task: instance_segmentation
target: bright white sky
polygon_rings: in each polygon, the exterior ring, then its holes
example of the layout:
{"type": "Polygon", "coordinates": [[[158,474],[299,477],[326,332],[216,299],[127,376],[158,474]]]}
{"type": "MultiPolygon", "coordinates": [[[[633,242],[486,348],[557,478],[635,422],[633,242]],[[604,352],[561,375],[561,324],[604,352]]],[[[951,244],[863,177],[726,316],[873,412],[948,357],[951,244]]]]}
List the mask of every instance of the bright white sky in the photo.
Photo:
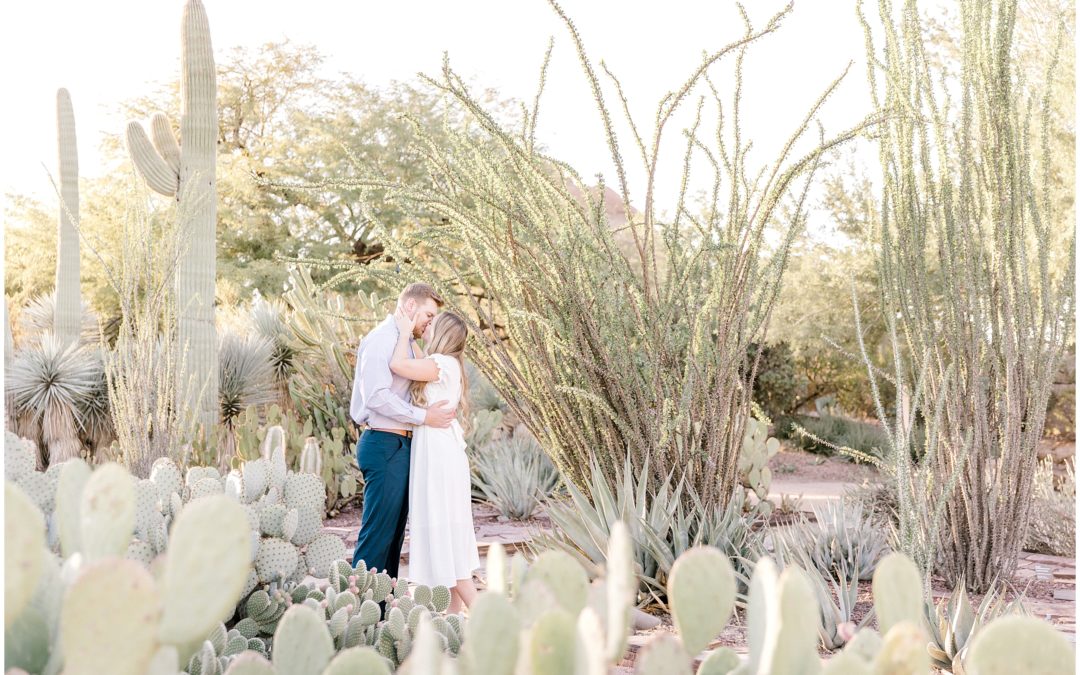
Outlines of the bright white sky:
{"type": "MultiPolygon", "coordinates": [[[[205,0],[216,52],[283,39],[317,46],[327,57],[326,74],[349,70],[371,84],[410,79],[419,71],[436,74],[446,49],[456,70],[479,86],[493,87],[504,95],[532,102],[539,67],[550,35],[556,40],[537,136],[554,155],[572,163],[586,177],[602,170],[610,186],[616,182],[591,96],[564,26],[544,0],[496,0],[344,2],[340,0],[205,0]]],[[[179,69],[179,20],[182,0],[108,0],[100,2],[34,0],[4,3],[0,25],[0,57],[4,95],[0,192],[32,193],[47,200],[55,199],[45,170],[56,172],[55,90],[62,85],[71,91],[76,118],[81,176],[101,173],[98,148],[104,135],[119,133],[125,121],[115,116],[118,102],[148,92],[153,84],[176,77],[179,69]]],[[[837,132],[859,121],[868,111],[862,35],[851,0],[801,0],[780,30],[752,48],[746,60],[743,133],[754,139],[757,160],[770,159],[813,100],[853,60],[852,70],[822,116],[828,131],[837,132]]],[[[638,123],[650,136],[656,103],[666,92],[680,85],[700,61],[702,50],[714,50],[739,37],[742,29],[734,1],[666,0],[662,3],[621,0],[563,0],[564,9],[575,21],[597,70],[602,58],[622,81],[638,123]]],[[[666,131],[672,151],[659,195],[661,204],[672,204],[678,185],[681,129],[689,122],[680,120],[666,131]]],[[[775,0],[755,0],[747,3],[752,20],[759,27],[785,3],[775,0]]],[[[623,156],[634,165],[638,155],[627,134],[621,138],[623,156]]],[[[640,172],[631,173],[631,192],[638,206],[643,192],[640,172]]],[[[610,86],[606,98],[617,118],[623,117],[610,86]]]]}

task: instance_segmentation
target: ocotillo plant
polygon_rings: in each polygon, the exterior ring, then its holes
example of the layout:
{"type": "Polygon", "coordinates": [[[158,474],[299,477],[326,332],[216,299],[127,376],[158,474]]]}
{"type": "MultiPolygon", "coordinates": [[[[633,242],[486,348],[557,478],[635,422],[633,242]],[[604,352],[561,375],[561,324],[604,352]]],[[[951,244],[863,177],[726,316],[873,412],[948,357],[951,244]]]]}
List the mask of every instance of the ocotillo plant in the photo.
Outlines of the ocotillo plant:
{"type": "Polygon", "coordinates": [[[429,190],[372,179],[361,186],[390,188],[389,197],[415,213],[436,213],[438,224],[424,225],[405,236],[379,224],[380,239],[393,261],[348,267],[333,281],[370,277],[398,291],[408,279],[431,283],[452,308],[468,320],[473,337],[468,355],[547,451],[564,476],[584,487],[592,460],[612,484],[628,453],[637,474],[649,463],[650,475],[642,477],[652,492],[671,475],[684,477],[707,504],[723,504],[733,495],[756,369],[746,362],[749,344],[760,340],[768,321],[791,241],[803,222],[805,189],[822,153],[855,135],[860,127],[826,140],[797,159],[792,154],[836,82],[810,108],[777,158],[761,171],[744,165],[750,142],[739,130],[743,55],[751,44],[778,30],[787,9],[756,30],[748,21],[740,38],[708,56],[658,106],[651,140],[639,134],[617,79],[610,78],[633,131],[631,146],[647,181],[632,193],[599,75],[589,61],[574,23],[551,1],[566,26],[592,92],[599,119],[597,141],[608,147],[617,172],[616,190],[593,187],[567,165],[542,153],[534,140],[537,103],[520,131],[507,129],[480,104],[447,62],[439,79],[429,79],[470,122],[467,131],[452,129],[444,142],[417,123],[416,137],[434,188],[429,190]],[[659,157],[672,139],[664,134],[684,104],[692,116],[678,151],[683,164],[678,201],[669,219],[656,201],[659,157]],[[734,59],[735,90],[729,96],[711,86],[715,68],[725,56],[734,59]],[[713,187],[700,208],[695,206],[688,185],[703,180],[713,187]],[[706,99],[717,109],[715,130],[706,116],[706,99]],[[695,159],[702,162],[706,176],[690,175],[695,159]],[[640,211],[631,206],[633,195],[642,198],[640,211]],[[780,206],[793,201],[790,217],[780,206]]]}
{"type": "Polygon", "coordinates": [[[58,228],[54,313],[54,330],[58,338],[65,343],[78,341],[81,325],[79,240],[76,228],[79,211],[78,164],[75,123],[71,100],[68,90],[61,88],[57,92],[58,157],[61,199],[58,228]]]}
{"type": "Polygon", "coordinates": [[[215,170],[217,133],[216,74],[207,16],[201,0],[188,0],[184,7],[181,31],[181,101],[180,144],[173,134],[168,118],[159,112],[151,120],[152,144],[140,123],[130,122],[127,127],[126,139],[133,162],[152,190],[181,201],[187,245],[180,259],[176,279],[179,346],[186,351],[176,391],[182,406],[198,412],[197,419],[209,440],[217,420],[218,366],[214,310],[216,265],[216,203],[215,170]]]}
{"type": "MultiPolygon", "coordinates": [[[[869,368],[880,418],[890,421],[890,459],[894,462],[902,546],[928,568],[936,558],[950,584],[965,580],[972,591],[984,592],[997,577],[1009,578],[1027,530],[1036,457],[1052,379],[1073,326],[1075,239],[1070,235],[1068,261],[1063,272],[1050,270],[1051,232],[1063,226],[1051,200],[1046,169],[1050,120],[1048,99],[1022,91],[1012,48],[1017,2],[963,0],[958,4],[961,33],[959,76],[951,76],[928,55],[916,2],[905,3],[898,21],[887,1],[880,4],[883,50],[865,19],[870,83],[875,105],[890,113],[879,137],[883,190],[878,238],[881,305],[892,342],[898,413],[888,413],[877,395],[875,368],[869,368]],[[913,426],[921,415],[926,425],[926,451],[916,467],[909,457],[913,426]],[[1042,139],[1030,132],[1038,115],[1042,115],[1042,139]]],[[[1049,50],[1047,83],[1052,80],[1058,51],[1049,50]]]]}

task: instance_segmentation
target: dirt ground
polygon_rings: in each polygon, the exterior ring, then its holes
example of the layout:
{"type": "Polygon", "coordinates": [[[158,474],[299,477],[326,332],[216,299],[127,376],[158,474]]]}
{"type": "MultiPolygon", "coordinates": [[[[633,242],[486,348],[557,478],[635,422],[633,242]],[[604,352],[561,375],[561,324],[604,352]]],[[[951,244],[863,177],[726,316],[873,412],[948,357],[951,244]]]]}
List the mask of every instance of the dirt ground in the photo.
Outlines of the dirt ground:
{"type": "Polygon", "coordinates": [[[783,481],[791,480],[796,481],[847,482],[858,485],[865,481],[877,481],[878,472],[874,467],[864,464],[858,464],[851,460],[840,457],[829,457],[805,452],[782,442],[780,450],[768,463],[773,479],[783,481]]]}

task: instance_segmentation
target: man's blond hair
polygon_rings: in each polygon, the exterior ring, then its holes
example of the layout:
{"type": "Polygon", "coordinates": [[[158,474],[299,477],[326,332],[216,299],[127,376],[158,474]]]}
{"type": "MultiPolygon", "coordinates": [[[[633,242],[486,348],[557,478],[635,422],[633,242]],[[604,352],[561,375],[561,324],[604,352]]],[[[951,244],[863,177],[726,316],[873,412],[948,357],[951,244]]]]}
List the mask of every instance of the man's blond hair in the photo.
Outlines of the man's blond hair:
{"type": "Polygon", "coordinates": [[[431,285],[424,283],[417,282],[408,285],[400,294],[398,300],[398,305],[404,305],[407,300],[411,299],[415,300],[418,304],[423,302],[428,299],[433,300],[438,308],[444,307],[444,302],[431,285]]]}

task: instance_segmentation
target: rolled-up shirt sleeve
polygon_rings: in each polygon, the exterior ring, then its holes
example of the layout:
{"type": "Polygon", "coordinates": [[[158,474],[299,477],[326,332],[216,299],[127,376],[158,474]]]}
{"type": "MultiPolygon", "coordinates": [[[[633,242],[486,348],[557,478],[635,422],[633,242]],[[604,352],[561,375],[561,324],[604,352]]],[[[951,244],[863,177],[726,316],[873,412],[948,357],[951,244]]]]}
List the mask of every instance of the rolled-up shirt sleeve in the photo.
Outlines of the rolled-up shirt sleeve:
{"type": "Polygon", "coordinates": [[[366,419],[355,419],[364,414],[365,409],[405,424],[423,425],[426,415],[426,410],[408,403],[391,390],[392,376],[389,366],[391,354],[380,345],[371,345],[358,351],[357,376],[354,384],[353,407],[354,419],[359,423],[365,423],[366,419]],[[360,401],[356,400],[360,393],[360,401]]]}

